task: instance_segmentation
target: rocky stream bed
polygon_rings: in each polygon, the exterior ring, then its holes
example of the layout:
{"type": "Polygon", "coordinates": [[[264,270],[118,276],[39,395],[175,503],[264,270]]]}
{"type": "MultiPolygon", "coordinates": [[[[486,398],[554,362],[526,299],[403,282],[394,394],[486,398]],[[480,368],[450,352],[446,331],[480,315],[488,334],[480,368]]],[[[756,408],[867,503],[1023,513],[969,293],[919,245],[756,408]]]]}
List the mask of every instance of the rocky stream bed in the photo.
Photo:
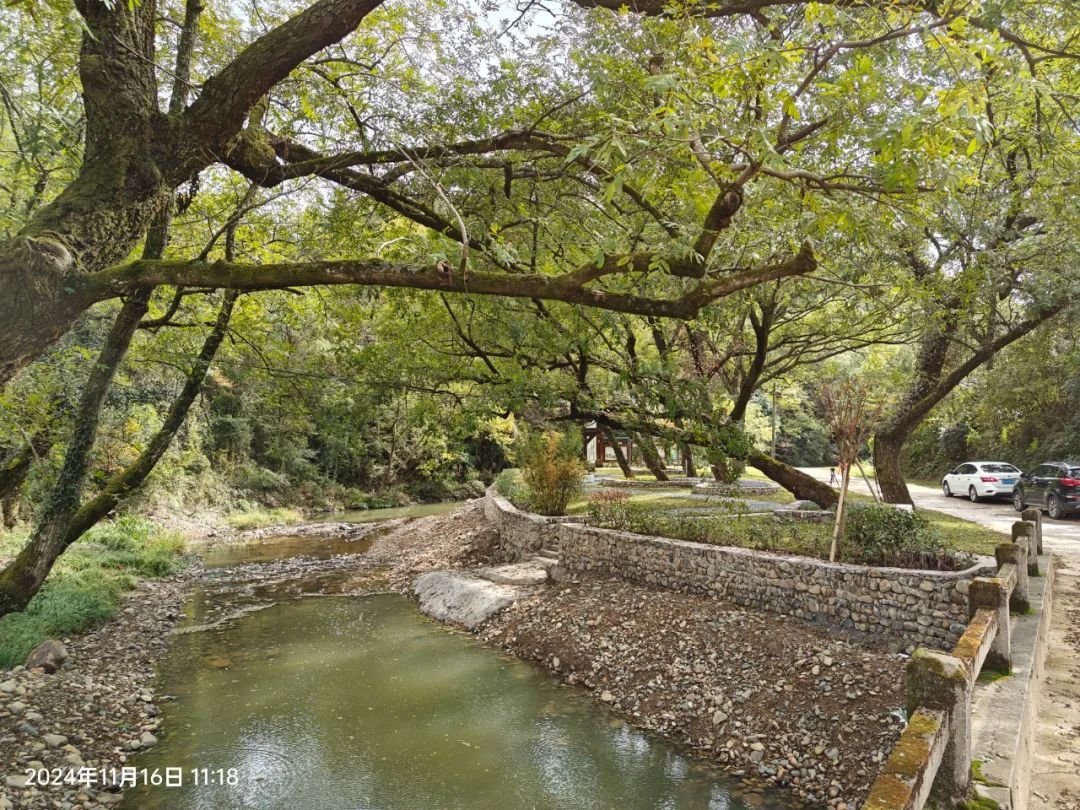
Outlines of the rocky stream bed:
{"type": "MultiPolygon", "coordinates": [[[[541,586],[475,630],[481,639],[542,666],[568,684],[590,690],[597,701],[638,726],[663,735],[753,783],[785,786],[800,802],[842,810],[857,807],[901,727],[903,657],[862,646],[789,618],[760,614],[706,599],[612,581],[585,578],[541,586]]],[[[0,808],[99,808],[114,805],[122,794],[101,785],[27,786],[27,768],[113,768],[169,730],[160,726],[158,704],[169,696],[154,694],[154,669],[181,614],[187,589],[197,577],[204,589],[230,591],[208,618],[210,624],[226,622],[283,598],[389,590],[411,594],[412,583],[423,572],[484,565],[495,537],[476,502],[450,514],[382,525],[352,536],[366,545],[349,554],[322,553],[205,569],[198,565],[184,575],[145,584],[128,596],[119,618],[81,636],[65,639],[70,661],[54,675],[18,669],[0,675],[0,808]]],[[[313,551],[334,536],[320,529],[311,539],[313,551]]],[[[184,627],[182,632],[198,632],[206,627],[184,627]]]]}

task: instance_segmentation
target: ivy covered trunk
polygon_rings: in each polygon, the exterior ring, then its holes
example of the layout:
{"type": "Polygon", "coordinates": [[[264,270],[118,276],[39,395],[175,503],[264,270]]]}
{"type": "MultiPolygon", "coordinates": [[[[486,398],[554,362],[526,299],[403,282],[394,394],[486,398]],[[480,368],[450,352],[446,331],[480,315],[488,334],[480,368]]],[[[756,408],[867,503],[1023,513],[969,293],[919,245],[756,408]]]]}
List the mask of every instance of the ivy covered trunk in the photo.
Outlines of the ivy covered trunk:
{"type": "Polygon", "coordinates": [[[92,449],[97,437],[102,411],[108,391],[141,319],[147,311],[150,293],[127,299],[118,315],[84,387],[77,407],[72,435],[68,443],[64,463],[31,539],[15,558],[0,574],[0,615],[23,610],[43,584],[56,560],[67,547],[66,536],[81,505],[82,491],[89,468],[92,449]]]}

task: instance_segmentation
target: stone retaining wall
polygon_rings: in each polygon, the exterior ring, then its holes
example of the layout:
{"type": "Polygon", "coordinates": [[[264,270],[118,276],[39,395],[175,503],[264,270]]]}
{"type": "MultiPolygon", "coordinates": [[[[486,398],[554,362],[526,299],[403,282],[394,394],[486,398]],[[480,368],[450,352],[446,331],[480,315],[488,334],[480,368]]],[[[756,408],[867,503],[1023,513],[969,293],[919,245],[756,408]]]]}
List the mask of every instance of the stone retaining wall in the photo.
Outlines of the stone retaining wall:
{"type": "Polygon", "coordinates": [[[673,477],[666,481],[662,481],[651,479],[630,479],[598,476],[593,480],[588,482],[600,487],[609,488],[663,489],[682,488],[690,488],[700,483],[702,479],[698,478],[673,477]]]}
{"type": "Polygon", "coordinates": [[[694,485],[692,492],[696,494],[716,495],[727,497],[747,497],[755,495],[767,495],[779,492],[781,488],[777,485],[764,482],[754,482],[730,484],[725,484],[717,482],[707,482],[694,485]]]}
{"type": "Polygon", "coordinates": [[[996,566],[990,558],[983,558],[965,571],[943,572],[861,566],[655,537],[598,528],[560,518],[551,518],[523,513],[491,489],[485,500],[485,515],[500,531],[499,556],[509,562],[530,556],[545,548],[558,551],[561,572],[589,572],[689,593],[708,594],[745,607],[796,616],[807,621],[837,627],[856,634],[890,639],[895,649],[912,649],[918,645],[947,650],[959,639],[968,622],[966,592],[972,578],[994,573],[996,566]]]}

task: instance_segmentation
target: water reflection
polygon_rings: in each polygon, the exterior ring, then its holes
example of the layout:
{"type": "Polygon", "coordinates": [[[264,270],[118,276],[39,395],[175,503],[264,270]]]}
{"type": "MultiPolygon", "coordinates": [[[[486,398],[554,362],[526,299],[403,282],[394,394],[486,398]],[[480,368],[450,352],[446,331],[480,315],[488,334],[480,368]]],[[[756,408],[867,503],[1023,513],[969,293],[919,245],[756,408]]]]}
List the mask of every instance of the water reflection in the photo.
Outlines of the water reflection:
{"type": "Polygon", "coordinates": [[[773,794],[743,798],[726,779],[671,747],[601,713],[588,700],[527,665],[424,619],[403,596],[331,597],[288,601],[248,615],[215,631],[176,636],[163,666],[161,689],[177,699],[164,705],[166,734],[159,745],[135,758],[139,768],[185,767],[184,788],[137,788],[124,799],[127,808],[261,808],[420,810],[442,808],[509,810],[518,808],[742,808],[752,804],[772,808],[786,806],[773,794]],[[193,786],[190,768],[238,769],[238,784],[193,786]]]}

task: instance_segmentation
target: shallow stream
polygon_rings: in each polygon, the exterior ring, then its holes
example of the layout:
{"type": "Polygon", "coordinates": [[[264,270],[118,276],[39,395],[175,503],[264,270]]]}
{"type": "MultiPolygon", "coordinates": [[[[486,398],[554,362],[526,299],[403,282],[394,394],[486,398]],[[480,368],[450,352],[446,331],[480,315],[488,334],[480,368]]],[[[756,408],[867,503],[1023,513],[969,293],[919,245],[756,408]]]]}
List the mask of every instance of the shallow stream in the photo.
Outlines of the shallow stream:
{"type": "MultiPolygon", "coordinates": [[[[636,730],[539,669],[421,616],[409,599],[396,595],[298,597],[296,590],[285,590],[277,601],[261,595],[257,609],[205,630],[175,635],[160,669],[159,692],[173,697],[163,704],[164,733],[159,744],[135,757],[132,764],[147,769],[183,768],[182,787],[140,787],[125,794],[126,808],[201,808],[438,810],[513,810],[529,808],[776,808],[796,806],[782,795],[740,790],[740,784],[660,739],[636,730]]],[[[192,629],[241,603],[224,585],[230,569],[223,569],[210,586],[196,589],[189,603],[186,624],[192,629]]],[[[282,559],[264,546],[304,553],[305,541],[294,539],[251,547],[249,562],[282,559]]],[[[363,553],[367,543],[350,544],[336,552],[363,553]]],[[[308,538],[311,549],[332,547],[325,538],[308,538]]]]}

